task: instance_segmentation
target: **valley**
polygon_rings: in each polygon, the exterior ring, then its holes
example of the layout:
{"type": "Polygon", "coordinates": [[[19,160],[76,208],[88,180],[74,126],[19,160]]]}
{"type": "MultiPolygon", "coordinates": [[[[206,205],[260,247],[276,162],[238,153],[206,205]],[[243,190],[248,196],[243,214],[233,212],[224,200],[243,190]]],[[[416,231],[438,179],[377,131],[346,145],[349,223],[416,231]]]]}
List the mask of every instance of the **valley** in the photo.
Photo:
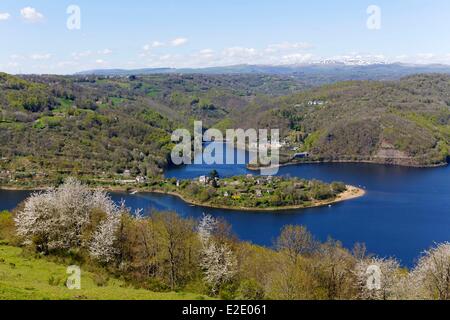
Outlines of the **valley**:
{"type": "Polygon", "coordinates": [[[131,179],[161,176],[171,163],[169,156],[174,144],[171,140],[171,133],[178,128],[192,128],[193,121],[202,121],[205,127],[222,130],[238,128],[280,128],[282,145],[280,152],[280,164],[320,162],[364,162],[419,167],[446,165],[449,154],[450,126],[450,76],[436,74],[409,76],[400,80],[384,81],[346,81],[317,87],[312,84],[305,85],[291,77],[258,74],[236,75],[196,75],[162,74],[143,76],[29,76],[19,77],[0,74],[0,140],[0,183],[6,186],[29,187],[52,184],[70,174],[86,180],[101,179],[131,179]]]}

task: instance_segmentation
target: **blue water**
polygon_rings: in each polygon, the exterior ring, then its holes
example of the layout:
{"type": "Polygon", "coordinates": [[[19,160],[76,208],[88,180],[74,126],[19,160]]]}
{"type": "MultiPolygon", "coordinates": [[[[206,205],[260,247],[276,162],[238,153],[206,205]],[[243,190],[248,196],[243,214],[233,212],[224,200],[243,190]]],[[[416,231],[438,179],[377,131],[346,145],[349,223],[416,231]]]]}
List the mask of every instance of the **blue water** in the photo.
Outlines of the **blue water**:
{"type": "MultiPolygon", "coordinates": [[[[318,239],[325,241],[329,236],[341,241],[348,249],[358,242],[365,243],[369,251],[383,257],[393,256],[397,258],[406,266],[412,266],[421,253],[436,242],[450,241],[450,167],[424,169],[364,164],[315,164],[309,165],[291,166],[280,168],[279,175],[319,179],[327,182],[340,181],[363,187],[368,191],[365,197],[326,207],[284,212],[240,212],[216,209],[193,207],[173,196],[152,194],[140,194],[134,195],[113,193],[112,197],[116,200],[125,199],[128,207],[141,208],[148,212],[153,209],[177,211],[181,216],[200,218],[204,212],[224,218],[233,226],[233,230],[240,239],[262,245],[271,246],[283,227],[288,224],[305,225],[318,239]]],[[[214,167],[222,177],[250,173],[244,165],[226,166],[193,165],[169,170],[166,177],[193,178],[210,172],[214,167]]],[[[0,191],[0,209],[11,209],[27,196],[28,192],[8,191],[0,191]]]]}

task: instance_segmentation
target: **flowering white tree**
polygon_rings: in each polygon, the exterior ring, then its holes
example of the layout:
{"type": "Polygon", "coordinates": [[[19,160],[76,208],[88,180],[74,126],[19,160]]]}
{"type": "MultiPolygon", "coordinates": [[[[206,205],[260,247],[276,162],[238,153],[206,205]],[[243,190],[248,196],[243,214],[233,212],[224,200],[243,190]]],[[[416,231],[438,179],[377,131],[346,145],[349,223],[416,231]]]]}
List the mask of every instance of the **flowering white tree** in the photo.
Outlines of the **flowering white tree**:
{"type": "Polygon", "coordinates": [[[220,285],[230,280],[236,273],[236,269],[237,261],[230,247],[226,244],[220,244],[215,241],[213,237],[213,234],[218,225],[218,220],[206,214],[200,222],[198,229],[198,233],[202,247],[202,255],[200,265],[204,271],[205,276],[204,279],[211,287],[214,294],[220,285]]]}
{"type": "Polygon", "coordinates": [[[218,226],[218,221],[210,215],[204,215],[202,219],[200,221],[198,228],[198,233],[201,243],[204,244],[208,242],[217,228],[218,226]]]}
{"type": "Polygon", "coordinates": [[[429,299],[450,300],[450,243],[448,242],[439,245],[425,252],[423,256],[419,261],[416,267],[410,274],[410,281],[409,292],[416,294],[411,298],[418,299],[429,299]]]}
{"type": "Polygon", "coordinates": [[[89,251],[91,256],[100,262],[107,263],[111,262],[117,254],[118,250],[115,244],[117,237],[117,230],[120,223],[120,215],[114,213],[112,214],[108,214],[105,220],[101,222],[94,234],[91,242],[89,246],[89,251]]]}
{"type": "Polygon", "coordinates": [[[18,213],[15,219],[19,235],[23,237],[26,243],[35,243],[39,250],[45,251],[57,249],[65,250],[73,248],[86,248],[90,245],[98,249],[92,251],[94,258],[101,246],[104,251],[108,253],[107,247],[111,248],[116,229],[120,221],[120,210],[105,192],[93,191],[73,178],[68,178],[65,183],[57,188],[53,188],[47,191],[33,194],[26,200],[24,209],[18,213]],[[92,219],[94,212],[101,212],[104,216],[94,233],[93,239],[86,238],[86,233],[92,226],[92,219]]]}
{"type": "Polygon", "coordinates": [[[388,259],[372,258],[359,261],[355,267],[354,273],[356,277],[358,292],[359,290],[359,298],[366,300],[386,300],[395,298],[398,285],[401,279],[400,266],[398,261],[394,259],[388,259]]]}

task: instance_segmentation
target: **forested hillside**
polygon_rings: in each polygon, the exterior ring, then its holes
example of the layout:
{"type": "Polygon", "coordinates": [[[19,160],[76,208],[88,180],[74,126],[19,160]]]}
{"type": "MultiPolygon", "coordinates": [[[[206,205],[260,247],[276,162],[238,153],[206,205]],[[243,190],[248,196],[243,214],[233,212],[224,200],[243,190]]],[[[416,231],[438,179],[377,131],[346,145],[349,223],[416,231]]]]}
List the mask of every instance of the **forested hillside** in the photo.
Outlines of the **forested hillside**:
{"type": "Polygon", "coordinates": [[[174,122],[145,106],[138,97],[131,96],[130,90],[120,83],[111,84],[56,77],[25,80],[3,74],[0,78],[0,101],[1,107],[0,136],[1,143],[0,147],[1,163],[4,178],[18,179],[47,176],[54,178],[67,173],[96,176],[105,176],[122,173],[126,169],[131,170],[133,174],[156,175],[167,162],[167,155],[171,148],[170,135],[175,126],[174,122]]]}
{"type": "Polygon", "coordinates": [[[441,75],[418,75],[405,78],[397,82],[344,82],[326,86],[302,93],[274,100],[274,108],[264,114],[258,121],[259,125],[269,123],[273,126],[276,124],[285,129],[285,134],[297,142],[302,150],[310,152],[310,160],[346,161],[368,161],[416,166],[433,165],[445,162],[449,154],[450,132],[450,77],[441,75]]]}
{"type": "Polygon", "coordinates": [[[110,179],[129,171],[130,176],[157,176],[168,165],[168,155],[171,149],[170,135],[173,130],[180,127],[191,128],[194,120],[203,120],[206,127],[229,128],[280,128],[285,142],[284,161],[289,161],[297,152],[309,152],[308,161],[366,161],[407,165],[433,165],[445,162],[449,154],[450,126],[450,77],[442,75],[419,75],[388,82],[362,81],[341,82],[314,88],[313,83],[290,76],[255,74],[240,75],[160,74],[141,76],[114,77],[96,76],[12,76],[0,73],[0,177],[3,183],[33,179],[54,180],[69,174],[90,177],[110,179]]]}

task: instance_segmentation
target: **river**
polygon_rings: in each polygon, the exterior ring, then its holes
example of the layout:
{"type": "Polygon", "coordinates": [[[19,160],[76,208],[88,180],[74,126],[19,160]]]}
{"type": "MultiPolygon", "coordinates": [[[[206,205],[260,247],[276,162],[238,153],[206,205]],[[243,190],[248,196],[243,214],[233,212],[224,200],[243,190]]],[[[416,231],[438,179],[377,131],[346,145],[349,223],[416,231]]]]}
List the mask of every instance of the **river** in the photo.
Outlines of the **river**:
{"type": "MultiPolygon", "coordinates": [[[[366,164],[312,164],[281,167],[278,175],[317,179],[327,182],[340,181],[365,188],[367,196],[326,207],[280,212],[243,212],[204,208],[191,206],[174,196],[155,194],[138,194],[112,193],[113,200],[125,199],[127,205],[133,209],[142,208],[147,212],[154,209],[177,211],[181,216],[199,218],[204,213],[224,218],[233,226],[233,230],[240,239],[271,247],[283,226],[290,224],[307,226],[317,239],[324,241],[329,237],[340,240],[346,248],[351,248],[358,242],[366,244],[369,252],[384,257],[397,257],[404,266],[411,267],[422,252],[437,242],[450,241],[450,167],[430,168],[411,168],[366,164]]],[[[209,173],[212,169],[216,169],[222,177],[252,173],[243,165],[192,165],[168,170],[166,176],[182,179],[193,178],[209,173]]],[[[28,196],[29,192],[0,190],[0,210],[11,209],[28,196]]]]}

